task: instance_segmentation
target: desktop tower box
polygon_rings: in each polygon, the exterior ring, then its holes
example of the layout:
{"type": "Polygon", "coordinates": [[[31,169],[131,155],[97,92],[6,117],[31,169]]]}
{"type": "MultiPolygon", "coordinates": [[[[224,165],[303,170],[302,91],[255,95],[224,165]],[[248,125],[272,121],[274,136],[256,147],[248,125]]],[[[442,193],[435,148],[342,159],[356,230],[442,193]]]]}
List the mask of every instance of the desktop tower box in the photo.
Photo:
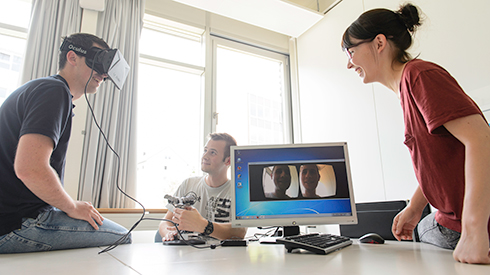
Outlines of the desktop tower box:
{"type": "MultiPolygon", "coordinates": [[[[386,201],[380,202],[358,203],[356,204],[358,223],[354,225],[340,225],[340,231],[341,235],[353,238],[358,238],[368,233],[376,233],[386,240],[396,240],[391,231],[393,219],[398,213],[406,207],[408,200],[398,200],[396,201],[386,201]]],[[[424,210],[422,217],[430,213],[429,204],[424,210]]]]}

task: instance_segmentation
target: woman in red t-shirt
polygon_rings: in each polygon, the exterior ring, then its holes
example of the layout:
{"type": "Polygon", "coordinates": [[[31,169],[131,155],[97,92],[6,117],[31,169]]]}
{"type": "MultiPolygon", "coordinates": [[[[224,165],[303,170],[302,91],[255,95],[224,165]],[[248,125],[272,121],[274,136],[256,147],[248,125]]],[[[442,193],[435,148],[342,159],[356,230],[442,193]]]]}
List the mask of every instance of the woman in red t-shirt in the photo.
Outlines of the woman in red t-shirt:
{"type": "Polygon", "coordinates": [[[436,64],[412,58],[407,50],[412,44],[412,34],[421,23],[417,8],[411,4],[406,4],[397,11],[378,9],[367,11],[348,27],[343,36],[342,47],[348,56],[348,68],[356,71],[365,83],[379,82],[396,93],[400,98],[405,124],[405,143],[410,151],[415,171],[419,184],[408,206],[395,217],[392,228],[394,236],[398,239],[411,239],[416,226],[420,241],[455,250],[452,256],[459,262],[490,264],[489,246],[490,188],[490,129],[479,108],[464,92],[453,77],[445,70],[436,64]],[[420,221],[422,212],[428,202],[439,210],[420,221]]]}

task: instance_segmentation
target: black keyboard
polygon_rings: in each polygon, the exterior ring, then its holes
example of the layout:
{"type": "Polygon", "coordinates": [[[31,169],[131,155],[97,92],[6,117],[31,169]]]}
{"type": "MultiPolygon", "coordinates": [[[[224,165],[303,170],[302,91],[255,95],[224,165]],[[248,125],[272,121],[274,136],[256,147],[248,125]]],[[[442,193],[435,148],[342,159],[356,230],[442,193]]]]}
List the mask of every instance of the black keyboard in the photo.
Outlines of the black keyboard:
{"type": "Polygon", "coordinates": [[[317,254],[322,254],[324,255],[336,250],[343,248],[352,244],[352,240],[348,237],[329,234],[311,233],[313,234],[309,234],[290,236],[276,239],[276,243],[280,243],[285,245],[285,247],[289,253],[296,249],[304,249],[317,254]]]}

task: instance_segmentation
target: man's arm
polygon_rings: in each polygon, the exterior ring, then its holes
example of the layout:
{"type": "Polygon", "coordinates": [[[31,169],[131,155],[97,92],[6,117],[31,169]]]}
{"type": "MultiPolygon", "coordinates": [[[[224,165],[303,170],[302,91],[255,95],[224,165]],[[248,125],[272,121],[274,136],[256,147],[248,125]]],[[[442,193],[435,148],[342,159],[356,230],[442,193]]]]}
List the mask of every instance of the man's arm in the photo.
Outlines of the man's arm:
{"type": "MultiPolygon", "coordinates": [[[[199,212],[195,208],[191,207],[187,207],[186,209],[182,209],[176,208],[173,217],[173,221],[179,224],[179,229],[184,230],[202,233],[205,229],[208,223],[208,221],[201,216],[199,212]]],[[[233,228],[230,223],[219,223],[213,222],[214,231],[210,235],[210,236],[220,240],[236,238],[243,239],[245,236],[247,229],[245,228],[233,228]]]]}
{"type": "Polygon", "coordinates": [[[447,130],[460,141],[465,145],[465,194],[463,203],[462,224],[462,228],[461,237],[455,250],[453,256],[456,260],[465,263],[475,263],[490,264],[488,226],[490,214],[490,172],[488,165],[490,162],[490,129],[484,120],[480,115],[471,115],[466,117],[453,120],[444,124],[447,130]]]}
{"type": "Polygon", "coordinates": [[[49,137],[38,134],[27,134],[22,136],[19,140],[14,163],[14,169],[17,177],[25,184],[27,188],[43,201],[59,209],[64,212],[69,216],[73,218],[88,221],[95,229],[99,229],[97,224],[101,225],[103,218],[97,210],[89,202],[75,201],[66,193],[56,172],[50,165],[50,159],[54,146],[53,141],[49,137]]]}

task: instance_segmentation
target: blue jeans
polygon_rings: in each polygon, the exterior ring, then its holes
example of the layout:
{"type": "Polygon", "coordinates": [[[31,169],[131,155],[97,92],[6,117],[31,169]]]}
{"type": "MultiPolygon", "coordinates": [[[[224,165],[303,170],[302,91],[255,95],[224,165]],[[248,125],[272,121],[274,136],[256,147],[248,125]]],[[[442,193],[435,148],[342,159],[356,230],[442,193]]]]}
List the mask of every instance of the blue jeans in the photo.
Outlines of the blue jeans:
{"type": "MultiPolygon", "coordinates": [[[[95,230],[87,221],[70,218],[67,214],[57,209],[53,209],[39,214],[36,219],[28,218],[24,219],[21,229],[15,230],[0,237],[0,254],[45,251],[88,247],[107,246],[112,244],[126,234],[128,230],[118,224],[106,219],[103,220],[103,225],[99,225],[99,229],[95,230]]],[[[123,243],[131,243],[131,236],[130,234],[123,243]]]]}
{"type": "Polygon", "coordinates": [[[437,223],[435,219],[435,211],[422,219],[419,223],[417,227],[419,238],[421,242],[426,243],[432,244],[442,248],[454,250],[460,238],[460,233],[447,228],[437,223]]]}

